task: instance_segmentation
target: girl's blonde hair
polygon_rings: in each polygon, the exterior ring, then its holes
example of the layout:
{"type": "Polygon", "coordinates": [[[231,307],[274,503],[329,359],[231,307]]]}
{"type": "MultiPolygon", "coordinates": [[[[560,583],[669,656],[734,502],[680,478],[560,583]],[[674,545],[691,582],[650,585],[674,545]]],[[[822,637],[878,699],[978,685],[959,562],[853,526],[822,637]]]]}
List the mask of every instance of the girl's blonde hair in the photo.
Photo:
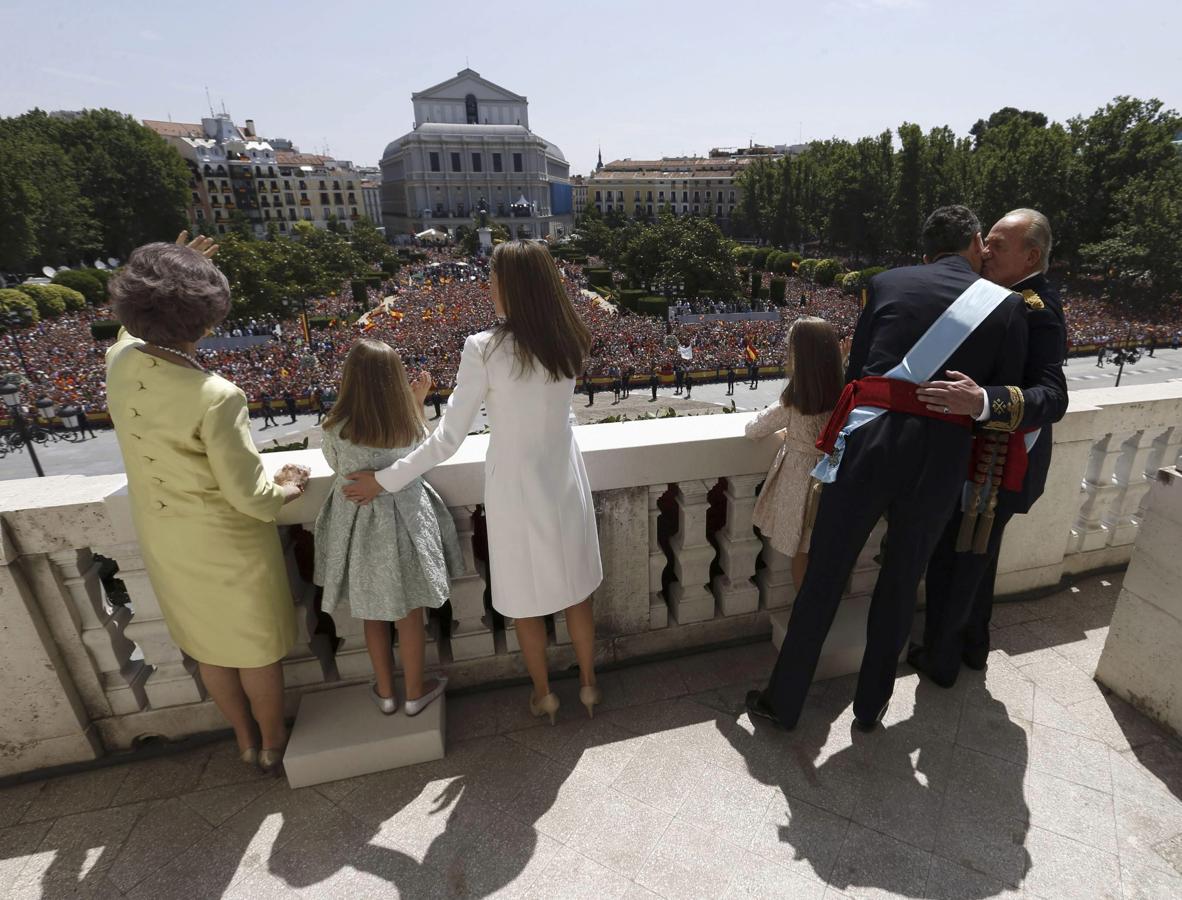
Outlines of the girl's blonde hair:
{"type": "Polygon", "coordinates": [[[815,317],[802,317],[792,324],[787,339],[787,357],[785,363],[788,381],[781,395],[781,402],[784,407],[791,407],[806,415],[816,415],[829,412],[835,407],[844,387],[844,371],[840,344],[835,328],[825,320],[815,317]]]}
{"type": "Polygon", "coordinates": [[[364,338],[356,341],[344,361],[338,398],[322,424],[325,429],[339,425],[341,437],[357,445],[379,448],[392,448],[409,446],[421,440],[426,430],[422,407],[416,401],[399,354],[385,342],[364,338]]]}

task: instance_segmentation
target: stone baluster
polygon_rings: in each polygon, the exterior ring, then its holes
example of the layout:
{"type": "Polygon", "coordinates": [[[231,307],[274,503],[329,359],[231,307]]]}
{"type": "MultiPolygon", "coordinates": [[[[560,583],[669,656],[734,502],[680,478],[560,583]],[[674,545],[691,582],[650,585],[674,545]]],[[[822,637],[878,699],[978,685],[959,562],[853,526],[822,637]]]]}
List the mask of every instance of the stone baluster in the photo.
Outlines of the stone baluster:
{"type": "Polygon", "coordinates": [[[659,544],[659,501],[669,488],[666,484],[650,485],[648,489],[649,541],[649,626],[651,630],[667,627],[669,609],[663,587],[663,574],[668,562],[664,549],[659,544]]]}
{"type": "Polygon", "coordinates": [[[721,573],[712,580],[712,590],[723,615],[735,615],[755,612],[759,607],[759,588],[752,580],[755,570],[755,562],[762,548],[760,540],[755,536],[752,519],[756,498],[756,489],[766,476],[756,475],[727,476],[725,493],[727,514],[725,527],[719,530],[716,537],[721,573]]]}
{"type": "Polygon", "coordinates": [[[123,630],[124,636],[135,643],[142,651],[144,662],[153,668],[143,685],[150,706],[156,709],[198,702],[206,698],[199,679],[190,670],[185,656],[172,640],[144,565],[138,543],[127,543],[98,551],[118,561],[119,576],[126,588],[132,604],[133,616],[123,630]]]}
{"type": "MultiPolygon", "coordinates": [[[[50,552],[48,559],[61,594],[65,599],[106,703],[90,710],[93,716],[130,714],[145,708],[148,701],[144,686],[150,671],[141,659],[132,659],[136,646],[124,633],[133,611],[127,606],[108,606],[104,601],[98,572],[99,564],[89,548],[50,552]]],[[[97,706],[88,699],[88,706],[97,706]]],[[[81,691],[81,680],[76,678],[81,691]]]]}
{"type": "Polygon", "coordinates": [[[1128,438],[1123,444],[1114,472],[1119,489],[1115,492],[1104,519],[1104,525],[1110,533],[1109,546],[1131,545],[1135,540],[1139,524],[1139,511],[1157,467],[1149,474],[1148,465],[1154,454],[1156,437],[1160,436],[1160,432],[1139,431],[1128,438]]]}
{"type": "Polygon", "coordinates": [[[1069,541],[1069,551],[1077,553],[1101,549],[1109,544],[1110,533],[1104,524],[1112,501],[1119,496],[1122,487],[1116,479],[1116,469],[1123,451],[1122,440],[1118,435],[1107,434],[1093,444],[1082,485],[1084,496],[1069,541]]]}
{"type": "Polygon", "coordinates": [[[789,606],[794,602],[796,591],[791,572],[791,558],[774,548],[766,536],[761,536],[762,550],[760,557],[763,566],[758,569],[755,578],[759,593],[760,608],[768,610],[781,609],[789,606]]]}
{"type": "Polygon", "coordinates": [[[475,506],[454,507],[450,511],[455,522],[462,551],[464,568],[463,574],[451,581],[452,622],[450,639],[452,659],[458,661],[494,655],[495,650],[493,634],[489,624],[490,620],[484,605],[485,583],[478,571],[473,549],[473,535],[472,518],[475,506]]]}
{"type": "Polygon", "coordinates": [[[669,586],[668,592],[670,611],[675,621],[680,624],[709,620],[714,617],[715,598],[708,588],[711,566],[716,552],[707,539],[708,494],[712,485],[704,480],[689,480],[677,484],[678,530],[670,542],[673,553],[674,580],[669,586]]]}

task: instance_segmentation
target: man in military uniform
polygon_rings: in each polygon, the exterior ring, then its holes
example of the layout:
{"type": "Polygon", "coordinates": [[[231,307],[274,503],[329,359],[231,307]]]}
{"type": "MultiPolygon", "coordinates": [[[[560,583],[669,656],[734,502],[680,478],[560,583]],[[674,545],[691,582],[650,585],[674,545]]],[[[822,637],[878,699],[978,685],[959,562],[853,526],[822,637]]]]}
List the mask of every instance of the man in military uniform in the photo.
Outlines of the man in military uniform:
{"type": "Polygon", "coordinates": [[[828,454],[812,473],[824,484],[810,546],[810,563],[794,603],[783,644],[766,691],[751,691],[745,699],[748,711],[790,728],[796,726],[825,641],[855,562],[876,523],[886,512],[889,521],[883,563],[872,597],[867,628],[867,640],[854,701],[855,723],[864,730],[873,729],[883,716],[892,693],[899,655],[907,645],[920,578],[954,506],[968,468],[973,444],[970,417],[928,407],[917,398],[917,382],[950,368],[985,384],[1008,383],[1021,377],[1028,332],[1022,297],[979,277],[984,249],[977,217],[962,205],[933,211],[923,228],[925,265],[892,269],[874,277],[855,331],[847,371],[847,386],[817,445],[828,454]]]}
{"type": "Polygon", "coordinates": [[[949,688],[955,681],[962,662],[975,670],[985,668],[989,649],[989,628],[999,553],[1006,524],[1013,515],[1027,512],[1044,490],[1053,444],[1051,425],[1063,418],[1069,401],[1062,365],[1066,355],[1065,321],[1059,297],[1046,278],[1052,244],[1051,226],[1045,216],[1035,210],[1020,209],[1007,214],[991,230],[985,244],[982,274],[999,285],[1010,287],[1023,296],[1029,341],[1025,367],[1018,385],[981,387],[967,377],[951,372],[951,381],[922,384],[918,395],[933,408],[946,408],[973,416],[979,424],[975,442],[974,469],[962,497],[935,550],[927,570],[927,609],[923,647],[912,647],[907,660],[936,683],[949,688]]]}

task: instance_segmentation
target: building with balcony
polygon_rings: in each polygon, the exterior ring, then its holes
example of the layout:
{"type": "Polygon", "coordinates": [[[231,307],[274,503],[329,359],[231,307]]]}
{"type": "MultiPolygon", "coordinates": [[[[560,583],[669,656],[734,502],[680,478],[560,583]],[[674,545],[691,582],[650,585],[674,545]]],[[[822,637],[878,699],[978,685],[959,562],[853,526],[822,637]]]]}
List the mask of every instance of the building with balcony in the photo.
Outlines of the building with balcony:
{"type": "Polygon", "coordinates": [[[359,217],[363,208],[359,174],[349,163],[314,154],[300,154],[288,138],[262,139],[256,134],[254,121],[248,118],[240,128],[224,113],[202,119],[201,125],[150,120],[143,122],[176,148],[189,167],[191,176],[189,218],[192,223],[209,225],[211,233],[224,233],[244,218],[258,237],[264,236],[273,228],[281,234],[289,233],[297,220],[311,221],[318,228],[326,228],[330,221],[339,221],[348,227],[359,217]],[[297,186],[301,181],[308,182],[313,174],[315,183],[328,185],[326,190],[301,191],[297,186]]]}
{"type": "Polygon", "coordinates": [[[385,147],[380,165],[382,174],[382,220],[389,236],[413,234],[431,227],[443,230],[471,224],[481,201],[485,201],[490,218],[505,226],[515,237],[560,237],[569,232],[573,221],[569,164],[559,148],[530,129],[527,100],[483,78],[471,69],[464,69],[453,78],[413,95],[414,128],[385,147]]]}

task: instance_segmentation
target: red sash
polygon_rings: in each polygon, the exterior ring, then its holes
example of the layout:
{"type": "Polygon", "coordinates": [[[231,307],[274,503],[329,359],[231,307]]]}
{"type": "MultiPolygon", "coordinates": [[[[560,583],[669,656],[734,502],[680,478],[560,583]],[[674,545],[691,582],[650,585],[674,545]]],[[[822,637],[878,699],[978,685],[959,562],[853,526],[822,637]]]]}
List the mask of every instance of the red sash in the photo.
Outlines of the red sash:
{"type": "Polygon", "coordinates": [[[867,376],[847,384],[816,444],[816,448],[828,454],[833,454],[838,435],[846,423],[851,411],[861,405],[946,421],[968,429],[972,429],[973,421],[969,416],[932,411],[915,396],[919,385],[906,381],[876,376],[867,376]]]}

